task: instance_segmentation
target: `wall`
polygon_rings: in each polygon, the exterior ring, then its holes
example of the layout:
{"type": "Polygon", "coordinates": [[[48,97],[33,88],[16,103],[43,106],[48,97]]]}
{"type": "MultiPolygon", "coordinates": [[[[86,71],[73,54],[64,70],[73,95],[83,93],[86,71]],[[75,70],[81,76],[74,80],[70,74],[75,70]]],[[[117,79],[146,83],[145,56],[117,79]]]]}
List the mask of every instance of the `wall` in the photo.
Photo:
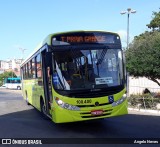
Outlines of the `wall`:
{"type": "Polygon", "coordinates": [[[129,76],[129,95],[132,94],[142,94],[144,89],[146,88],[150,90],[150,92],[160,92],[160,86],[154,82],[144,77],[135,78],[131,76],[129,76]]]}

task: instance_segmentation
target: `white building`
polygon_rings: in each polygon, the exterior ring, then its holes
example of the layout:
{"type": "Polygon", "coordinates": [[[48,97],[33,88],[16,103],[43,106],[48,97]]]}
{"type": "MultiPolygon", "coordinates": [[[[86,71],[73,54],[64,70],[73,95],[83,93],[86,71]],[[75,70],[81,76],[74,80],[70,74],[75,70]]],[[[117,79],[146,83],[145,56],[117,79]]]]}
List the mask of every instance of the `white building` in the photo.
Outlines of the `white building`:
{"type": "Polygon", "coordinates": [[[3,70],[9,69],[9,62],[8,61],[0,60],[0,69],[3,70]]]}
{"type": "Polygon", "coordinates": [[[3,73],[5,71],[12,71],[18,76],[20,76],[20,64],[22,63],[22,59],[10,59],[12,60],[3,61],[5,60],[0,60],[0,73],[3,73]]]}

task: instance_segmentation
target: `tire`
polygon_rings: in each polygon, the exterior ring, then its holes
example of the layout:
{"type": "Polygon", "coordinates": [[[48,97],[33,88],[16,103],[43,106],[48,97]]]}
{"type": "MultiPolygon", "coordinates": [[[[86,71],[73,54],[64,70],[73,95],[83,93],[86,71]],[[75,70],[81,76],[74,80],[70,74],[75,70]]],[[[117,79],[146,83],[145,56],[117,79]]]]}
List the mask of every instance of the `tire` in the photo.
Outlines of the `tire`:
{"type": "Polygon", "coordinates": [[[21,90],[21,87],[19,86],[17,86],[17,90],[21,90]]]}
{"type": "Polygon", "coordinates": [[[48,119],[47,115],[46,114],[46,107],[43,100],[42,98],[40,102],[41,114],[44,119],[48,119]]]}
{"type": "Polygon", "coordinates": [[[30,104],[28,100],[28,97],[26,97],[26,101],[27,105],[31,105],[30,104]]]}
{"type": "Polygon", "coordinates": [[[26,94],[26,101],[27,105],[31,105],[30,104],[28,100],[27,91],[26,94]]]}

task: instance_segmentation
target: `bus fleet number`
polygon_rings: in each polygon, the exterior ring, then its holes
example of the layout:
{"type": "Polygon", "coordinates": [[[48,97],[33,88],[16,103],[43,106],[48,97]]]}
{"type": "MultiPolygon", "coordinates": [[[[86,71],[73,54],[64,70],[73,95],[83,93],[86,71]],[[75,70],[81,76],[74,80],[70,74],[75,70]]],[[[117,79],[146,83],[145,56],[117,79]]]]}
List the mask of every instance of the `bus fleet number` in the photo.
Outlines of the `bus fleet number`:
{"type": "Polygon", "coordinates": [[[92,103],[92,100],[90,99],[86,100],[78,100],[76,101],[78,105],[79,104],[85,104],[92,103]]]}

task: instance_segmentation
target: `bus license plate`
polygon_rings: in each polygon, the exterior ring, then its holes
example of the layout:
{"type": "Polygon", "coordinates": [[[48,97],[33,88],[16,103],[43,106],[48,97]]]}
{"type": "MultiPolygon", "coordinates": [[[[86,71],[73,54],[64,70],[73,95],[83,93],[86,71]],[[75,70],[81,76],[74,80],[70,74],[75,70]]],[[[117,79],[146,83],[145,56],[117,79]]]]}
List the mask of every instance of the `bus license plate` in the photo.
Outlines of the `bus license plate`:
{"type": "Polygon", "coordinates": [[[103,110],[94,110],[90,112],[92,113],[90,114],[95,115],[102,115],[103,114],[103,110]]]}

